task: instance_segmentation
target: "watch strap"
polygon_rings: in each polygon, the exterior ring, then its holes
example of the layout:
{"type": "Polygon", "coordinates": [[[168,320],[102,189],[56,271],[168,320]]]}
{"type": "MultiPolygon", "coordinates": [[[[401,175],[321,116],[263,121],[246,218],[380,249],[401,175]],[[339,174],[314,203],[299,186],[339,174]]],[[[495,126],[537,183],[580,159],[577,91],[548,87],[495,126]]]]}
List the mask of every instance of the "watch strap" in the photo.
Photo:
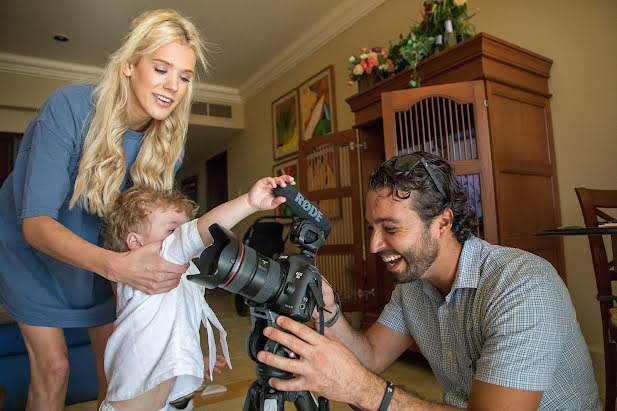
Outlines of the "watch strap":
{"type": "Polygon", "coordinates": [[[395,385],[389,381],[386,381],[386,389],[381,403],[378,409],[378,411],[386,411],[388,408],[392,398],[395,385]]]}

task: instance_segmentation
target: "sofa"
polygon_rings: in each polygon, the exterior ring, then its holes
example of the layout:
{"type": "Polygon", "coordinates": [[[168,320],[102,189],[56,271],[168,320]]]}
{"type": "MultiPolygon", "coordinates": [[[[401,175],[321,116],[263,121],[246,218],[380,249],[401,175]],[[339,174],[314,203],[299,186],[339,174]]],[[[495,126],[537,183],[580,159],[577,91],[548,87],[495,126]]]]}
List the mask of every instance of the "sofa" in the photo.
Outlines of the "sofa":
{"type": "MultiPolygon", "coordinates": [[[[23,410],[26,403],[30,373],[30,366],[26,348],[18,326],[0,306],[0,387],[5,389],[5,399],[0,405],[1,410],[23,410]]],[[[64,330],[67,342],[68,354],[71,368],[66,399],[66,404],[72,404],[96,399],[98,391],[98,379],[96,373],[93,354],[88,333],[86,328],[68,328],[64,330]]]]}

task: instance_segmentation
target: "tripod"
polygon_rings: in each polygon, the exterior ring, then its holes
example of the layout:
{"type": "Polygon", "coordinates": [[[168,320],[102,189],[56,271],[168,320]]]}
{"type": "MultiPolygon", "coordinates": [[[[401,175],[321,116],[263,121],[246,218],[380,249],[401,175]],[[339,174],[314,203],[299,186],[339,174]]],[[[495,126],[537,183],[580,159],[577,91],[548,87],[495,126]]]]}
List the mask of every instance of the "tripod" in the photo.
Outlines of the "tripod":
{"type": "Polygon", "coordinates": [[[329,410],[329,404],[327,399],[319,396],[319,404],[309,391],[289,392],[276,390],[268,384],[269,378],[274,377],[280,379],[293,379],[292,373],[280,370],[257,361],[257,352],[266,351],[288,358],[293,358],[297,356],[284,346],[265,337],[262,332],[267,325],[280,329],[275,320],[280,315],[266,308],[251,306],[252,331],[247,338],[246,349],[249,356],[256,364],[256,371],[257,379],[248,390],[243,409],[245,411],[283,411],[285,401],[293,402],[297,410],[306,411],[329,410]]]}

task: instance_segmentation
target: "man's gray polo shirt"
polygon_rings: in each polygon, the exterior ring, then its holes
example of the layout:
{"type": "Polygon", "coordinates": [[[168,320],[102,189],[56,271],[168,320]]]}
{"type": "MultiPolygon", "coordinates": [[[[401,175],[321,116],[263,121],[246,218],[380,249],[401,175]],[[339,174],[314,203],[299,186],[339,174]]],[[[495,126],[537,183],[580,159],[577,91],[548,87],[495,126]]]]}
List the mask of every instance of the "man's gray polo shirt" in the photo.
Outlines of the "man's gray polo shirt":
{"type": "Polygon", "coordinates": [[[588,350],[583,337],[566,287],[551,265],[539,257],[521,250],[492,245],[473,236],[464,244],[455,279],[450,293],[444,298],[437,288],[424,279],[396,286],[378,321],[389,328],[412,336],[431,366],[443,390],[443,402],[458,407],[466,407],[474,379],[497,385],[525,390],[545,391],[539,409],[550,410],[601,410],[598,391],[588,350]]]}

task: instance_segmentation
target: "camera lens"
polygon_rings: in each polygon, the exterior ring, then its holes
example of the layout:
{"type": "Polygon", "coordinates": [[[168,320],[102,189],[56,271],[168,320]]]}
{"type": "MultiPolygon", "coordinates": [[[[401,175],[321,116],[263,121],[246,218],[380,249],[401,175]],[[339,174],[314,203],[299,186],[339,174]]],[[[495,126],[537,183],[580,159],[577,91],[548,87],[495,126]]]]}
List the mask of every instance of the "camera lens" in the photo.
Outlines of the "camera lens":
{"type": "Polygon", "coordinates": [[[284,283],[286,270],[277,262],[262,255],[251,248],[238,241],[232,232],[214,224],[209,229],[214,239],[214,243],[203,252],[200,258],[200,268],[202,273],[189,278],[211,289],[218,287],[243,296],[259,304],[264,304],[275,299],[284,283]]]}

